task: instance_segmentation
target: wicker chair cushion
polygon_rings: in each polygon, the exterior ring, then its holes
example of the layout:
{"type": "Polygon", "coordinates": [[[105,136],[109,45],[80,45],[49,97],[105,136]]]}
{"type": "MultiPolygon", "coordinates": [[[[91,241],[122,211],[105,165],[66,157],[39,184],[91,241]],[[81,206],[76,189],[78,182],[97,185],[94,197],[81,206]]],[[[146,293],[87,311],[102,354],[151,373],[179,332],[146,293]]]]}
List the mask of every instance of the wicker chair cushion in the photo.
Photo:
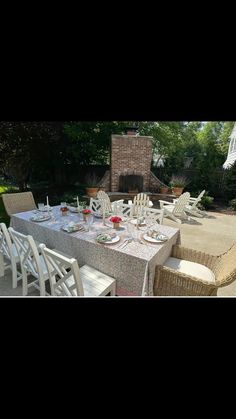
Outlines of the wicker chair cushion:
{"type": "Polygon", "coordinates": [[[206,281],[210,283],[215,283],[215,276],[213,272],[208,268],[205,266],[201,264],[184,260],[172,257],[169,257],[165,263],[164,266],[178,271],[183,273],[187,275],[190,275],[196,278],[206,281]]]}

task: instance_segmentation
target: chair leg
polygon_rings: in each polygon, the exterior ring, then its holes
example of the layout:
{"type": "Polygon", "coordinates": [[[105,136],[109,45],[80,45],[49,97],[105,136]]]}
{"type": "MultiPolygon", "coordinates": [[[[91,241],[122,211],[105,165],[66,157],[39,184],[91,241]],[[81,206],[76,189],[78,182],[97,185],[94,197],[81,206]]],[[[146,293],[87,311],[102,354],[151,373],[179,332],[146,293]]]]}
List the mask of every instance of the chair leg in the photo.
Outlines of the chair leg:
{"type": "Polygon", "coordinates": [[[23,296],[27,296],[28,292],[28,279],[26,270],[23,267],[22,269],[22,286],[23,296]]]}
{"type": "Polygon", "coordinates": [[[171,213],[169,212],[165,212],[166,216],[170,217],[172,220],[178,223],[182,224],[182,221],[176,217],[171,213]]]}
{"type": "Polygon", "coordinates": [[[4,263],[4,258],[2,253],[0,253],[0,277],[3,277],[4,275],[5,270],[4,263]]]}
{"type": "Polygon", "coordinates": [[[12,286],[13,288],[17,288],[17,270],[15,261],[12,261],[11,267],[12,271],[12,286]]]}

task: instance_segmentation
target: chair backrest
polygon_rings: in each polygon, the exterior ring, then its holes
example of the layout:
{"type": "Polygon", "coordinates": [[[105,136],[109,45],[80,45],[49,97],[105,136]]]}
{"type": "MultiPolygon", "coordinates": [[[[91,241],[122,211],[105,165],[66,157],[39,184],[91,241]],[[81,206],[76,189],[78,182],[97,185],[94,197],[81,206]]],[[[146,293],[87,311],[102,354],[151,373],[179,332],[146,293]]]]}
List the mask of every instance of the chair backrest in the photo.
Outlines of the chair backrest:
{"type": "Polygon", "coordinates": [[[12,261],[13,260],[13,256],[12,247],[13,244],[11,239],[7,228],[5,224],[4,223],[0,223],[0,253],[2,253],[7,259],[12,261]]]}
{"type": "Polygon", "coordinates": [[[198,203],[200,202],[202,198],[205,193],[205,190],[203,190],[196,199],[193,203],[192,205],[191,203],[191,208],[194,209],[196,208],[198,203]]]}
{"type": "Polygon", "coordinates": [[[32,275],[40,280],[43,280],[43,271],[39,255],[38,250],[33,237],[29,235],[27,236],[14,230],[12,227],[9,227],[9,232],[12,239],[16,247],[17,252],[20,260],[22,270],[30,272],[32,275]]]}
{"type": "Polygon", "coordinates": [[[32,192],[22,192],[20,193],[2,194],[2,197],[6,212],[10,216],[17,213],[32,210],[37,208],[35,202],[32,192]]]}
{"type": "Polygon", "coordinates": [[[100,212],[98,211],[102,212],[102,206],[101,201],[95,198],[90,198],[90,203],[89,207],[91,211],[96,212],[100,212]]]}
{"type": "Polygon", "coordinates": [[[122,203],[116,203],[115,211],[115,215],[122,217],[122,216],[125,217],[131,218],[133,214],[132,207],[133,209],[133,205],[130,205],[122,203]]]}
{"type": "Polygon", "coordinates": [[[102,200],[103,200],[105,207],[105,211],[112,211],[112,207],[110,199],[107,193],[103,191],[98,191],[97,195],[97,199],[102,200]]]}
{"type": "Polygon", "coordinates": [[[236,279],[236,243],[234,243],[232,247],[226,252],[219,257],[217,263],[213,269],[216,277],[216,284],[219,285],[226,283],[228,283],[236,279]]]}
{"type": "Polygon", "coordinates": [[[149,207],[149,199],[148,195],[143,193],[139,193],[138,195],[134,197],[133,204],[133,215],[136,216],[141,216],[143,211],[142,211],[144,207],[149,207]]]}
{"type": "Polygon", "coordinates": [[[190,197],[190,193],[188,192],[186,192],[180,196],[178,200],[175,204],[173,211],[173,215],[179,215],[183,214],[185,206],[188,204],[190,197]]]}
{"type": "Polygon", "coordinates": [[[164,213],[164,209],[162,210],[158,210],[149,208],[145,208],[144,213],[145,218],[147,218],[151,220],[155,223],[163,224],[164,213]]]}
{"type": "Polygon", "coordinates": [[[44,244],[40,244],[40,248],[47,268],[50,282],[51,290],[51,295],[66,296],[83,296],[84,294],[83,285],[81,279],[80,280],[79,268],[77,260],[73,258],[68,258],[60,254],[53,250],[47,248],[44,244]],[[56,278],[58,279],[56,282],[56,278]]]}

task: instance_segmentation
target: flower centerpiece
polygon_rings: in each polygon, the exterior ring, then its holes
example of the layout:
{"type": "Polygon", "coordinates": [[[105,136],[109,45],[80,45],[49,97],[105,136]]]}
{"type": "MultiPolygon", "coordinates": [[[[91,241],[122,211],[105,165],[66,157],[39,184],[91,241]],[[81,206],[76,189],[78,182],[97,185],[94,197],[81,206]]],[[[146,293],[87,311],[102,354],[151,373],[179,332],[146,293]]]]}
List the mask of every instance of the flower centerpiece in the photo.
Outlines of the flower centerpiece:
{"type": "Polygon", "coordinates": [[[113,224],[113,228],[118,229],[120,226],[120,222],[123,220],[118,216],[114,216],[110,218],[110,220],[113,224]]]}
{"type": "Polygon", "coordinates": [[[60,210],[62,215],[64,216],[68,214],[69,210],[69,208],[65,206],[66,207],[61,207],[60,210]]]}
{"type": "Polygon", "coordinates": [[[90,209],[83,209],[82,212],[84,220],[85,221],[91,216],[92,212],[90,209]]]}

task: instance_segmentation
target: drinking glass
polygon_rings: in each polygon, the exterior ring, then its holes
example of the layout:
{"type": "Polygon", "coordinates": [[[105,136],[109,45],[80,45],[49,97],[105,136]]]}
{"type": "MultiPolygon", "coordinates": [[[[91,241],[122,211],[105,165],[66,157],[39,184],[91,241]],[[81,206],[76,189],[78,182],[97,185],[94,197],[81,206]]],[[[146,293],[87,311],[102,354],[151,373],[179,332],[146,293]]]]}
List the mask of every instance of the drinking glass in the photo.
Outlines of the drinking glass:
{"type": "Polygon", "coordinates": [[[91,215],[87,217],[86,218],[86,223],[88,230],[89,232],[93,223],[93,216],[91,215]]]}
{"type": "Polygon", "coordinates": [[[44,203],[38,203],[38,207],[39,211],[43,211],[44,209],[44,203]]]}
{"type": "Polygon", "coordinates": [[[61,207],[66,207],[67,206],[66,202],[61,202],[61,207]]]}

